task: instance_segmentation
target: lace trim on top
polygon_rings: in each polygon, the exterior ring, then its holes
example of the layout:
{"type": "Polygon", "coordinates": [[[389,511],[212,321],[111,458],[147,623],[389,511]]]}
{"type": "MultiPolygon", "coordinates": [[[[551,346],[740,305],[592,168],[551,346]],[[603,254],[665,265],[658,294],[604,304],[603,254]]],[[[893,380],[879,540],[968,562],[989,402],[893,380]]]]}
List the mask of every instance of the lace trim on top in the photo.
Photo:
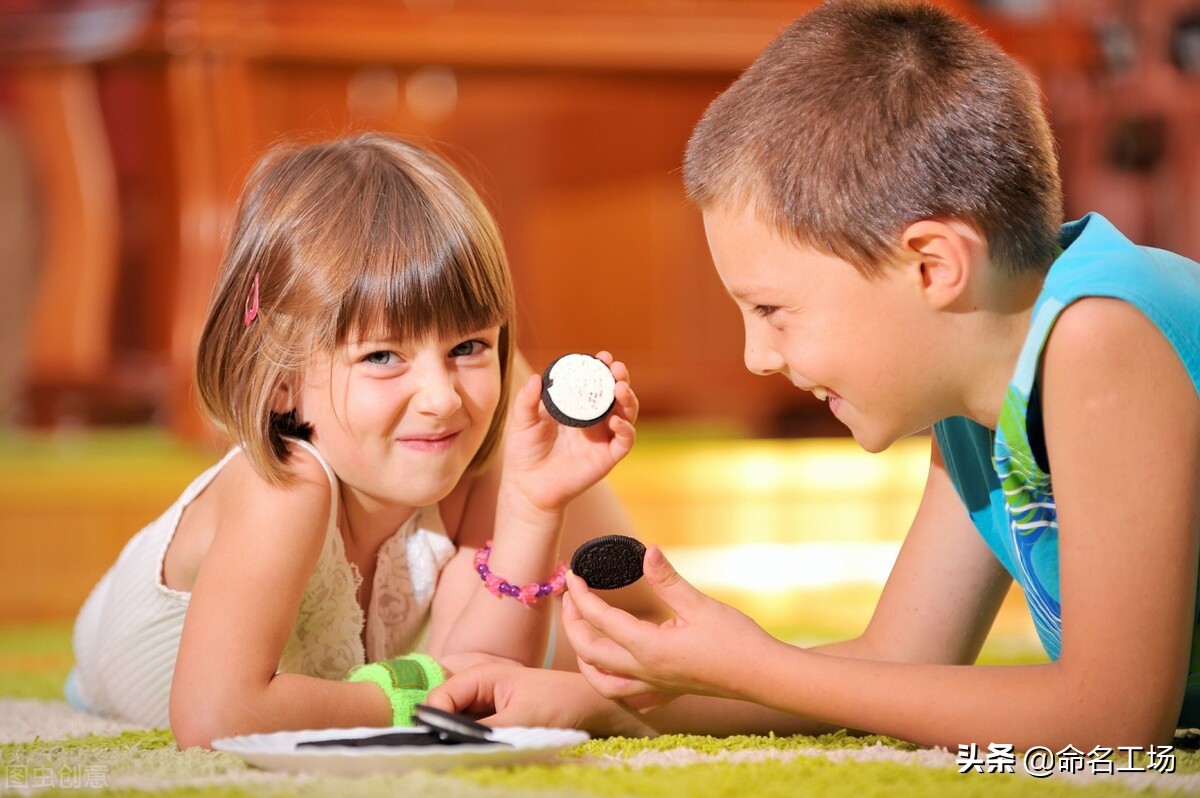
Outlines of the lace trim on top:
{"type": "Polygon", "coordinates": [[[301,602],[296,621],[280,661],[279,671],[309,675],[329,679],[343,679],[351,669],[370,661],[393,658],[414,650],[422,639],[436,583],[442,569],[455,552],[455,545],[447,538],[437,506],[420,508],[381,546],[377,558],[371,598],[366,618],[356,598],[363,579],[357,568],[349,562],[337,524],[337,481],[327,467],[334,497],[324,545],[301,602]]]}

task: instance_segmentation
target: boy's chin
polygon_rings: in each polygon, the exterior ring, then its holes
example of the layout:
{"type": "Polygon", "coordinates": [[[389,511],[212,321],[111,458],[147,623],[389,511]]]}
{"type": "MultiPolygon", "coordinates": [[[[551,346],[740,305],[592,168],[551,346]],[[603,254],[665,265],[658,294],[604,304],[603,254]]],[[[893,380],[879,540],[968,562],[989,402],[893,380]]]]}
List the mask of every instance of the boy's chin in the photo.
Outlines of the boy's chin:
{"type": "Polygon", "coordinates": [[[851,428],[851,434],[859,446],[868,453],[876,454],[885,451],[897,440],[899,436],[885,434],[877,430],[856,430],[851,428]]]}

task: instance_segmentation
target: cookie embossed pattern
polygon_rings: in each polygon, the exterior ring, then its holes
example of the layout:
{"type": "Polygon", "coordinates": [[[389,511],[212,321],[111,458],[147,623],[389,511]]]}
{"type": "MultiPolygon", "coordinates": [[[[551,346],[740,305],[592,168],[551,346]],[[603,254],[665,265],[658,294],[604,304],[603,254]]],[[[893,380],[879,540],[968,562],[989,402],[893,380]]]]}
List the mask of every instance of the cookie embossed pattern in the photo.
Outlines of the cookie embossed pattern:
{"type": "Polygon", "coordinates": [[[572,557],[571,568],[591,589],[608,590],[622,588],[634,583],[643,576],[643,561],[646,549],[641,542],[631,537],[615,534],[595,538],[580,545],[572,557]]]}
{"type": "Polygon", "coordinates": [[[605,418],[614,405],[616,381],[608,367],[604,362],[590,355],[579,353],[571,353],[559,357],[546,368],[542,376],[542,401],[550,415],[561,424],[574,427],[587,427],[597,424],[605,418]]]}

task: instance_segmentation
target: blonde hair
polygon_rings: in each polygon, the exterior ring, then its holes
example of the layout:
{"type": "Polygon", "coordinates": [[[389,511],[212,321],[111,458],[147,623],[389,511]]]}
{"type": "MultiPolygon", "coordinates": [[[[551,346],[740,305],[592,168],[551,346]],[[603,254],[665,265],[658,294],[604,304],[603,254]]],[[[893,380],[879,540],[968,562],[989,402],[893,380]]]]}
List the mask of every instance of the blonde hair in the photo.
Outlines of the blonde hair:
{"type": "Polygon", "coordinates": [[[879,273],[908,224],[927,218],[960,219],[985,235],[993,262],[1010,273],[1046,270],[1053,259],[1062,217],[1062,193],[1054,141],[1034,80],[1011,58],[975,28],[926,3],[828,0],[787,27],[728,90],[711,103],[688,142],[683,175],[690,198],[703,210],[722,204],[752,208],[760,220],[788,239],[850,262],[868,277],[879,273]]]}
{"type": "Polygon", "coordinates": [[[314,353],[330,353],[363,333],[405,341],[431,334],[449,336],[497,325],[502,397],[483,441],[467,471],[482,468],[499,446],[506,412],[513,348],[514,295],[499,230],[477,193],[452,166],[427,150],[381,133],[368,133],[310,145],[284,144],[271,149],[254,168],[239,200],[233,232],[219,274],[199,345],[196,378],[202,410],[221,429],[242,446],[259,474],[276,485],[288,481],[286,435],[306,437],[311,429],[271,410],[278,390],[289,378],[300,375],[314,353]],[[246,304],[257,278],[260,310],[251,324],[245,322],[246,304]]]}

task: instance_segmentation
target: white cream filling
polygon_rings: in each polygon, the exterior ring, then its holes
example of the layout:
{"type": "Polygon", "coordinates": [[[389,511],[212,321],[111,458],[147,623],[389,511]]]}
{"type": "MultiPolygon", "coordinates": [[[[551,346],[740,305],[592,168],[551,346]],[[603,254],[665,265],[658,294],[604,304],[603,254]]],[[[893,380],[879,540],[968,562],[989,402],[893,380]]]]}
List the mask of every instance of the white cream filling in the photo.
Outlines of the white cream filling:
{"type": "Polygon", "coordinates": [[[549,375],[548,393],[556,408],[565,415],[580,421],[588,421],[602,416],[613,403],[615,394],[615,379],[606,365],[598,359],[584,354],[570,354],[562,357],[552,366],[549,375]]]}

